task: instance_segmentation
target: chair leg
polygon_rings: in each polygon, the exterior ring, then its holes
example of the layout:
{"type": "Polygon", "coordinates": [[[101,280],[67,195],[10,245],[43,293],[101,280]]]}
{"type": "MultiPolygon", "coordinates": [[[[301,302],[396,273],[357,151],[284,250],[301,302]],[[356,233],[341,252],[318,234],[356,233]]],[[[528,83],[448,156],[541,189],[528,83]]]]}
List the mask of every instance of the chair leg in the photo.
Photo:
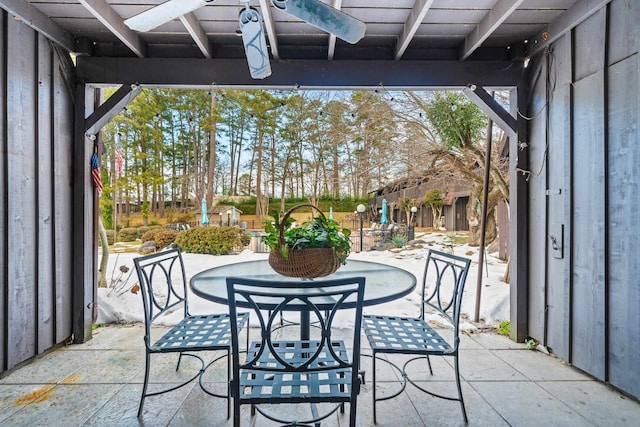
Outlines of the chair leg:
{"type": "Polygon", "coordinates": [[[433,377],[432,364],[431,366],[429,355],[425,356],[427,357],[428,366],[430,371],[430,373],[433,377]]]}
{"type": "Polygon", "coordinates": [[[356,400],[354,397],[350,403],[350,416],[349,423],[350,427],[355,427],[356,423],[356,419],[357,407],[356,400]]]}
{"type": "Polygon", "coordinates": [[[146,353],[145,366],[145,371],[143,387],[137,415],[138,419],[141,415],[143,410],[144,402],[148,385],[150,365],[150,356],[148,352],[146,353]]]}
{"type": "Polygon", "coordinates": [[[377,424],[376,409],[376,353],[374,350],[372,353],[372,385],[373,407],[373,420],[374,424],[377,424]]]}
{"type": "Polygon", "coordinates": [[[231,351],[230,347],[226,347],[227,357],[227,394],[226,398],[227,402],[227,419],[231,418],[230,417],[231,405],[231,379],[232,375],[231,360],[231,351]]]}
{"type": "Polygon", "coordinates": [[[460,378],[458,355],[454,356],[454,360],[456,380],[459,398],[460,403],[465,423],[468,423],[468,420],[462,394],[460,378]]]}
{"type": "Polygon", "coordinates": [[[235,398],[234,401],[234,410],[233,423],[234,427],[240,427],[240,407],[239,398],[235,398]]]}
{"type": "Polygon", "coordinates": [[[176,372],[178,371],[181,363],[182,357],[182,353],[179,353],[179,357],[176,368],[176,372]]]}

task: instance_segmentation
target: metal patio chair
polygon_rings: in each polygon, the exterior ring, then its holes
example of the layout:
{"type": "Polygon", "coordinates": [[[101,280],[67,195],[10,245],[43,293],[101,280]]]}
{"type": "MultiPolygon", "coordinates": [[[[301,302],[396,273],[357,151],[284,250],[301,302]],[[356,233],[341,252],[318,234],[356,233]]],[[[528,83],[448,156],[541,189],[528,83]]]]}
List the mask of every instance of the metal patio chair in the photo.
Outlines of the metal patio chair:
{"type": "MultiPolygon", "coordinates": [[[[176,248],[146,256],[135,258],[134,262],[138,277],[143,301],[145,321],[145,370],[144,383],[137,416],[141,417],[145,398],[175,390],[188,384],[198,378],[203,390],[210,395],[227,399],[227,419],[230,412],[230,399],[228,386],[226,395],[215,393],[205,388],[202,382],[202,375],[207,367],[223,357],[227,357],[227,374],[230,379],[231,323],[229,313],[213,314],[191,315],[188,307],[186,275],[180,248],[176,248]],[[194,357],[200,361],[201,367],[195,374],[180,384],[158,391],[148,392],[148,387],[152,355],[179,353],[176,371],[178,371],[183,356],[194,357]],[[152,326],[160,321],[164,316],[174,313],[181,309],[183,318],[168,331],[158,338],[151,336],[154,332],[152,326]],[[225,351],[224,355],[216,358],[205,366],[204,358],[198,353],[204,351],[225,351]]],[[[241,332],[248,320],[248,313],[239,313],[236,319],[236,330],[241,332]]]]}
{"type": "Polygon", "coordinates": [[[270,420],[286,425],[317,425],[339,409],[344,413],[344,404],[349,403],[349,425],[355,427],[357,398],[360,390],[359,366],[360,338],[365,278],[359,277],[328,280],[270,282],[245,278],[227,277],[227,284],[230,312],[233,320],[238,311],[248,309],[259,323],[261,330],[261,340],[251,340],[246,357],[241,358],[239,352],[239,340],[236,335],[239,325],[232,320],[232,369],[231,392],[234,404],[234,426],[240,426],[240,405],[251,405],[252,416],[256,411],[270,420]],[[308,311],[317,324],[308,331],[300,331],[301,335],[311,334],[308,340],[284,338],[278,315],[285,311],[308,311]],[[273,405],[265,409],[262,404],[274,405],[287,404],[311,404],[311,413],[302,415],[303,420],[284,419],[285,415],[275,415],[273,405]],[[351,309],[343,314],[353,321],[353,326],[336,331],[334,323],[338,310],[351,309]],[[333,338],[337,332],[348,335],[346,340],[333,338]],[[322,409],[315,406],[323,403],[322,409]]]}
{"type": "Polygon", "coordinates": [[[376,402],[394,398],[405,390],[408,381],[422,391],[436,397],[460,402],[465,423],[468,422],[461,389],[458,358],[459,354],[459,327],[460,309],[464,287],[470,264],[469,259],[430,249],[426,261],[422,284],[422,302],[419,318],[376,315],[364,315],[363,320],[363,329],[372,349],[373,371],[373,419],[376,424],[376,402]],[[414,361],[426,359],[431,376],[433,373],[429,356],[442,356],[453,357],[458,397],[440,395],[430,391],[419,385],[406,374],[407,366],[414,361]],[[376,391],[376,362],[380,353],[412,355],[416,356],[405,362],[401,369],[392,363],[387,362],[400,371],[403,379],[401,389],[388,396],[377,398],[376,391]],[[453,329],[453,338],[449,341],[445,340],[429,323],[425,318],[426,308],[440,315],[450,323],[453,329]]]}

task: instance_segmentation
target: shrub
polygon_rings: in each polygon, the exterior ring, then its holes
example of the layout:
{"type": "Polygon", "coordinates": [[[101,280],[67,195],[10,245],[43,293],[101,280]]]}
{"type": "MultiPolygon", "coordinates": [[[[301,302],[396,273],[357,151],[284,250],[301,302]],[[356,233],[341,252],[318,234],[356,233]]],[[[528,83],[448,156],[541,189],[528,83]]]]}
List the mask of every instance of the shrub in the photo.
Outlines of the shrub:
{"type": "Polygon", "coordinates": [[[109,245],[113,245],[115,243],[116,237],[116,232],[113,230],[106,230],[107,241],[109,245]]]}
{"type": "Polygon", "coordinates": [[[406,238],[400,235],[395,235],[397,236],[393,236],[393,237],[391,240],[393,244],[396,248],[402,248],[406,243],[406,238]]]}
{"type": "Polygon", "coordinates": [[[229,254],[244,247],[244,242],[248,242],[251,238],[242,229],[235,227],[199,227],[180,232],[174,241],[176,245],[186,252],[193,253],[220,255],[229,254]]]}
{"type": "MultiPolygon", "coordinates": [[[[140,236],[144,236],[147,232],[156,230],[160,230],[164,228],[161,226],[156,225],[154,226],[142,226],[138,228],[138,235],[140,236]]],[[[149,239],[147,240],[151,240],[153,239],[149,239]]],[[[145,241],[144,238],[143,241],[145,241]]]]}
{"type": "Polygon", "coordinates": [[[142,235],[140,239],[141,239],[143,243],[145,242],[154,240],[155,242],[156,236],[163,229],[154,229],[148,231],[143,234],[142,235]]]}
{"type": "Polygon", "coordinates": [[[124,228],[122,229],[121,229],[118,235],[118,240],[122,242],[128,242],[135,241],[139,237],[137,228],[124,228]]]}
{"type": "Polygon", "coordinates": [[[165,247],[174,242],[176,238],[179,233],[178,231],[170,230],[158,230],[155,235],[154,239],[157,249],[161,249],[165,247]]]}
{"type": "Polygon", "coordinates": [[[190,213],[179,213],[173,215],[173,223],[188,223],[195,220],[195,217],[190,213]]]}

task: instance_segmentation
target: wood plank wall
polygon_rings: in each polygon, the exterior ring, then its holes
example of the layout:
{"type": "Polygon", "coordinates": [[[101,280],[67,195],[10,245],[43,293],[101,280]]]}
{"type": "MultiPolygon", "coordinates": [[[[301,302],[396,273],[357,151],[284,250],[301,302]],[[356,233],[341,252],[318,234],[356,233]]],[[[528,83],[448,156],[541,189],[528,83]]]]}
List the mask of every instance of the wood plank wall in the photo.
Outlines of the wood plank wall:
{"type": "Polygon", "coordinates": [[[73,229],[72,214],[72,179],[73,118],[72,97],[68,86],[69,76],[62,75],[61,68],[70,69],[70,58],[59,55],[48,40],[3,11],[0,17],[0,86],[0,211],[0,374],[43,352],[69,340],[72,334],[72,266],[71,245],[73,229]]]}
{"type": "Polygon", "coordinates": [[[532,118],[529,127],[530,162],[528,223],[529,227],[528,334],[551,348],[555,354],[588,373],[636,397],[640,397],[640,250],[640,94],[640,54],[640,2],[615,0],[577,26],[533,60],[530,80],[532,84],[528,113],[532,118]]]}

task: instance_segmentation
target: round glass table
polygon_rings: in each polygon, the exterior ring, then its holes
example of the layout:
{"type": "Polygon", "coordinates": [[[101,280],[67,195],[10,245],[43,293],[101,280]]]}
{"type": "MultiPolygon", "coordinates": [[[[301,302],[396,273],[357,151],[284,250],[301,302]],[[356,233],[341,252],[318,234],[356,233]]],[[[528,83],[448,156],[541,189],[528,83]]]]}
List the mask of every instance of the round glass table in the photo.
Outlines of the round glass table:
{"type": "MultiPolygon", "coordinates": [[[[409,294],[416,288],[416,277],[411,273],[398,267],[366,261],[356,260],[349,260],[334,273],[325,277],[314,279],[293,278],[284,276],[276,272],[270,267],[267,259],[228,264],[211,268],[194,275],[190,281],[190,287],[195,294],[205,299],[218,303],[228,305],[226,277],[242,277],[273,282],[299,282],[313,280],[326,280],[344,277],[365,277],[366,281],[364,299],[364,306],[370,306],[392,301],[400,298],[409,294]]],[[[308,312],[301,310],[301,338],[306,340],[309,335],[309,321],[308,312]]],[[[265,310],[272,309],[266,302],[264,308],[265,310]]],[[[349,308],[347,303],[344,308],[349,308]]]]}

